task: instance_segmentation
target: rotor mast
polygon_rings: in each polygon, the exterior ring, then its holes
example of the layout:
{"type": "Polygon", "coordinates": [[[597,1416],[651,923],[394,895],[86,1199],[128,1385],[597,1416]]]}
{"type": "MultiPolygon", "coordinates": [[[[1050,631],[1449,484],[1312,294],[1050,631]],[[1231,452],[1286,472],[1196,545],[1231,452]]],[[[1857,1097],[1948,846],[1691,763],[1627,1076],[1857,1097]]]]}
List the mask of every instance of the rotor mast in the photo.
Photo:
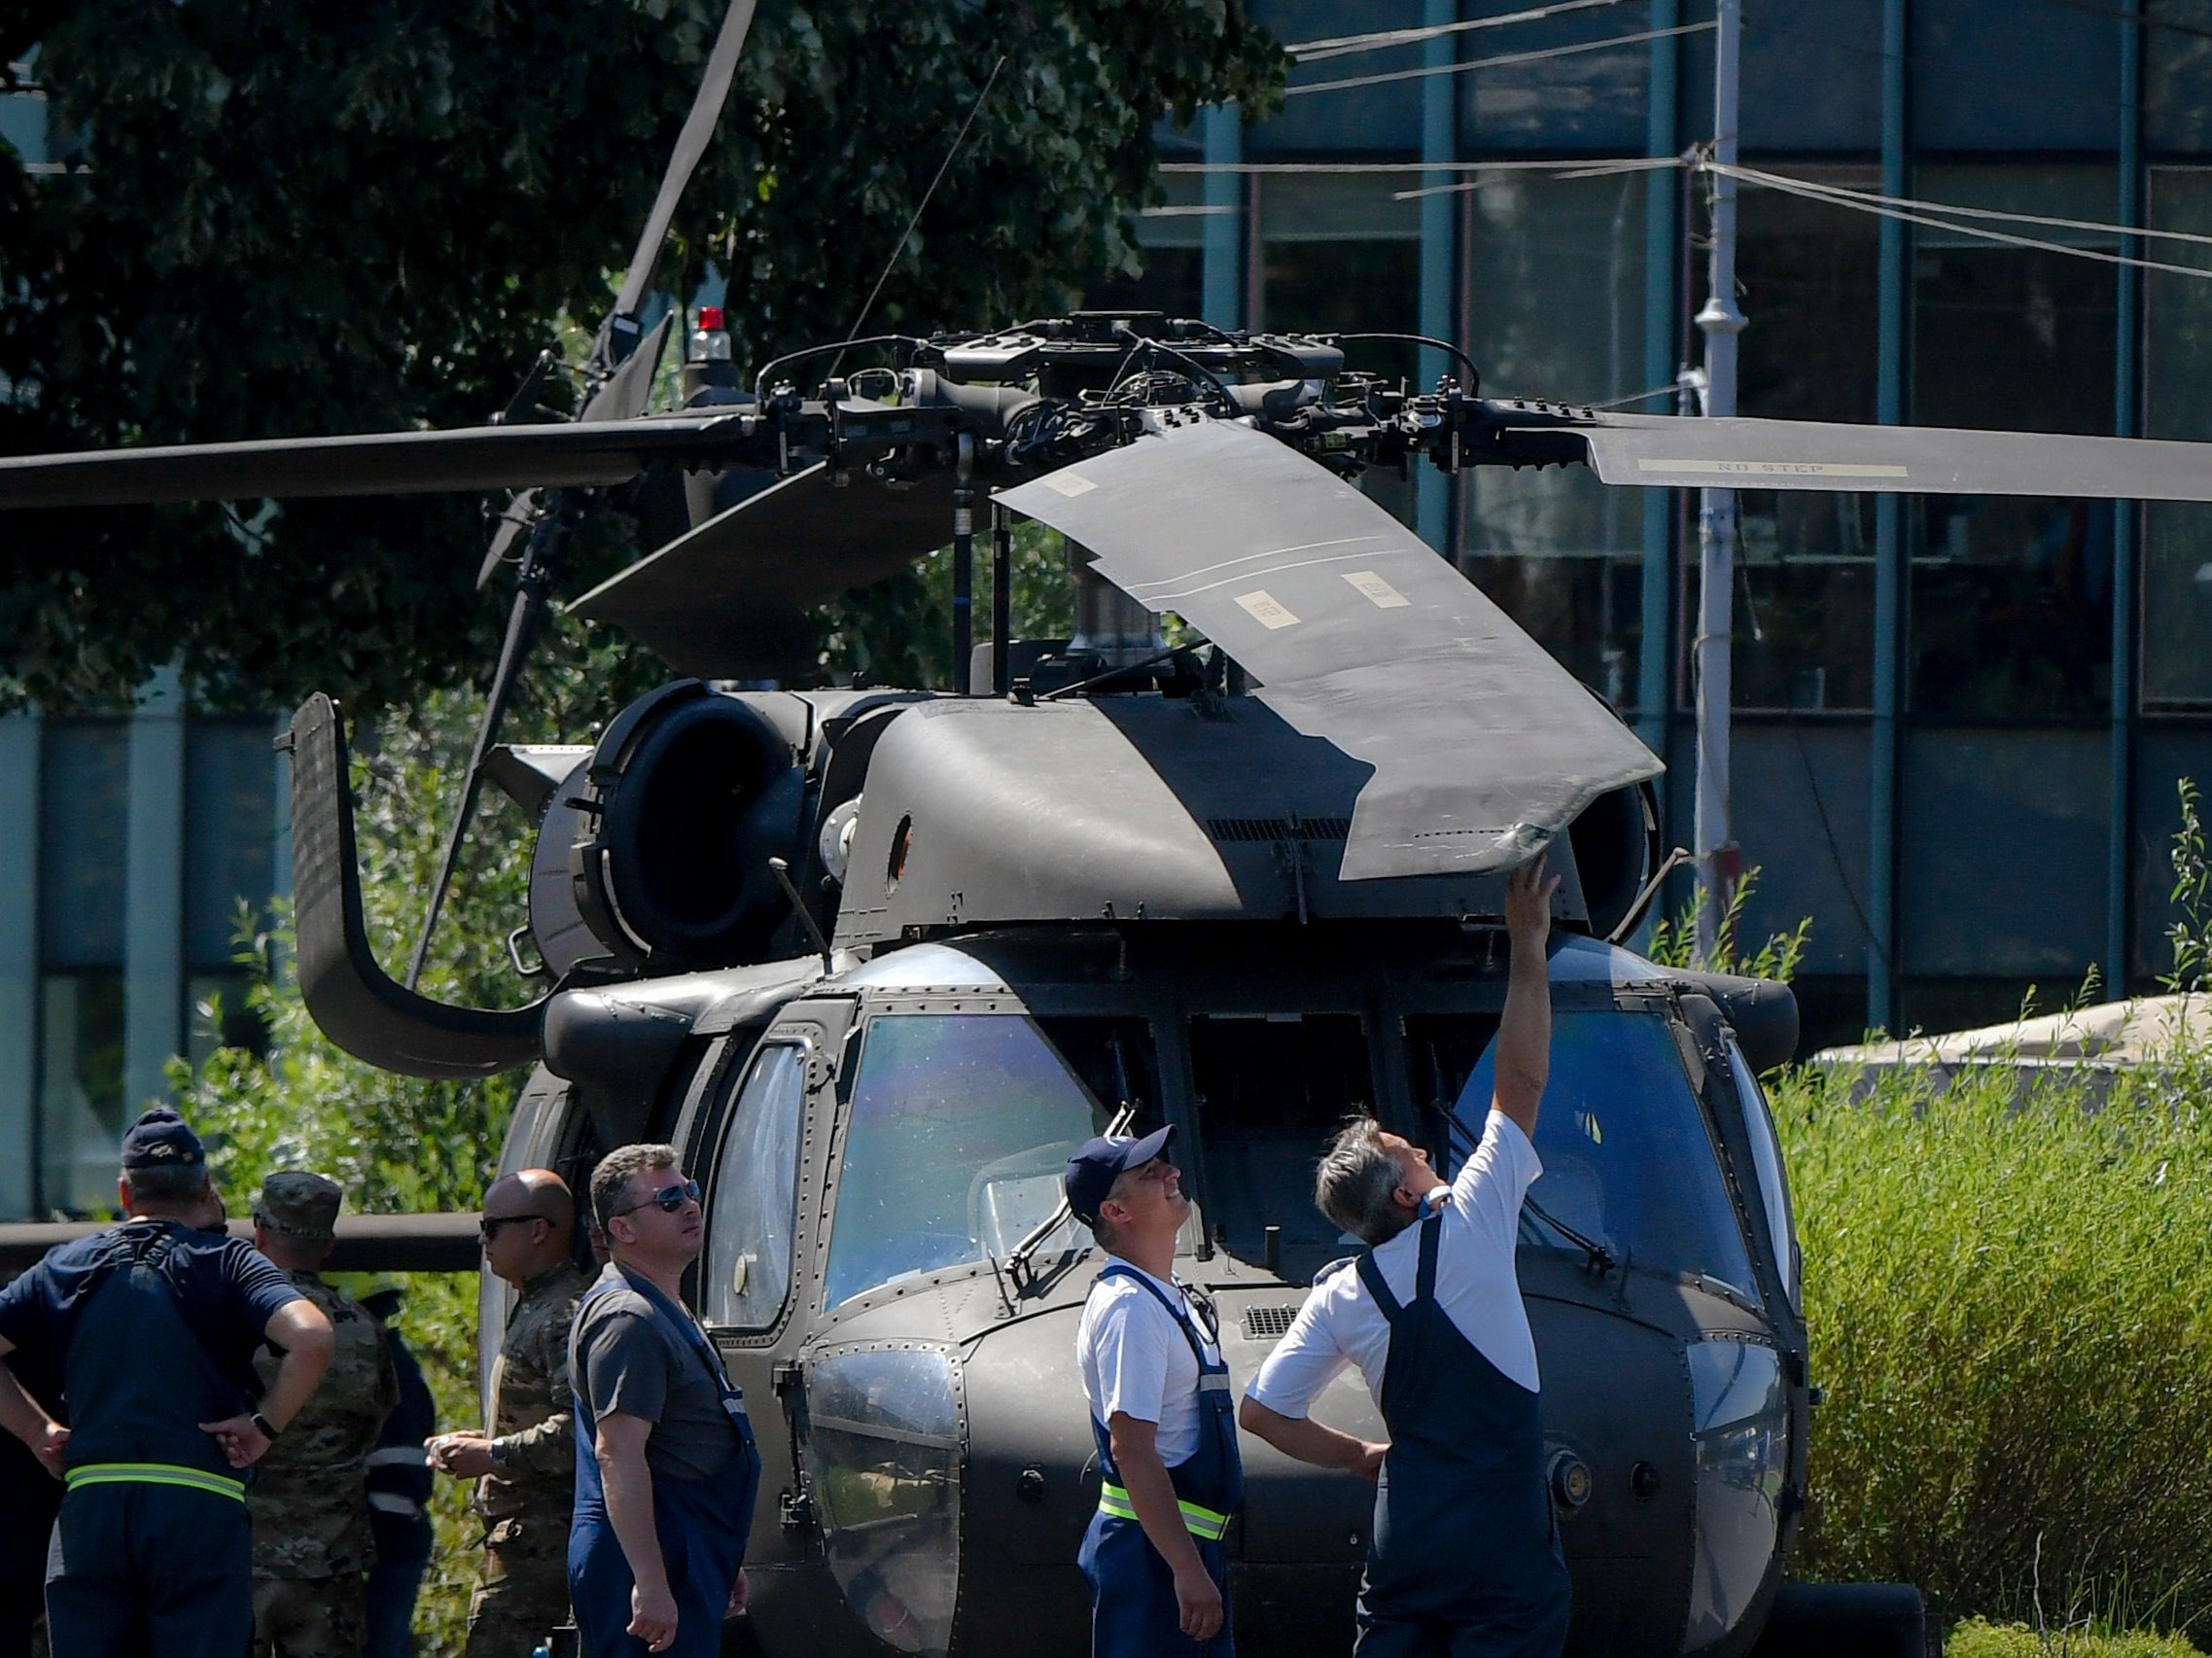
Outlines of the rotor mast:
{"type": "MultiPolygon", "coordinates": [[[[1735,871],[1730,818],[1730,768],[1733,599],[1737,501],[1732,488],[1701,489],[1699,621],[1695,644],[1697,758],[1694,835],[1698,889],[1694,949],[1701,966],[1714,961],[1735,871]]],[[[1738,336],[1746,322],[1736,301],[1737,182],[1730,171],[1713,171],[1708,296],[1695,321],[1704,335],[1703,374],[1700,392],[1704,416],[1727,418],[1737,414],[1738,336]]],[[[1712,160],[1732,170],[1738,159],[1738,102],[1741,0],[1718,0],[1712,160]]]]}

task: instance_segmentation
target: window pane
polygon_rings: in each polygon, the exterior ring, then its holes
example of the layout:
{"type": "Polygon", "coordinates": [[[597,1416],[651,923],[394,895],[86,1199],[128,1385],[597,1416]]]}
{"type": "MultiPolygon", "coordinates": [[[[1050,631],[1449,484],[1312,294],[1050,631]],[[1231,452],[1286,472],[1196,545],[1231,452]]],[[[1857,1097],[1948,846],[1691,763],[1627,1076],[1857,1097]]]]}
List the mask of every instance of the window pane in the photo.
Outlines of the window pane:
{"type": "MultiPolygon", "coordinates": [[[[1914,707],[1919,712],[2000,719],[2092,717],[2105,711],[2108,698],[2113,512],[2103,503],[2021,498],[1921,497],[1907,514],[1914,529],[1911,636],[1914,707]]],[[[1927,425],[2098,433],[2113,430],[2116,300],[2114,267],[2045,251],[1993,247],[1951,231],[1915,232],[1914,419],[1927,425]]],[[[2108,220],[2116,187],[2109,167],[1930,167],[1921,170],[1919,194],[1931,199],[2108,220]]]]}
{"type": "Polygon", "coordinates": [[[1203,1016],[1190,1020],[1190,1054],[1204,1149],[1206,1222],[1232,1254],[1247,1261],[1263,1259],[1267,1226],[1279,1226],[1282,1270],[1294,1279],[1317,1270],[1341,1251],[1338,1232],[1311,1203],[1314,1169],[1331,1135],[1349,1115],[1372,1113],[1375,1095],[1365,1032],[1359,1016],[1345,1013],[1238,1017],[1203,1016]]]}
{"type": "MultiPolygon", "coordinates": [[[[2103,953],[2106,916],[2101,872],[2109,835],[2109,737],[2105,730],[2037,731],[1916,730],[1905,742],[1901,769],[1899,905],[1903,918],[1902,970],[1910,974],[2037,977],[2057,999],[2080,982],[2080,974],[2103,953]]],[[[1927,1023],[1934,1030],[1961,1029],[1961,1025],[1927,1023]]]]}
{"type": "Polygon", "coordinates": [[[41,956],[49,968],[120,967],[123,959],[128,753],[126,721],[48,721],[42,742],[40,863],[41,956]]]}
{"type": "MultiPolygon", "coordinates": [[[[1246,133],[1246,148],[1253,155],[1311,151],[1421,153],[1423,82],[1412,79],[1288,97],[1277,114],[1246,133]]],[[[1365,0],[1358,6],[1345,6],[1341,0],[1262,0],[1252,8],[1256,18],[1286,45],[1421,25],[1424,19],[1422,0],[1365,0]]],[[[1323,59],[1293,69],[1288,82],[1292,88],[1422,67],[1422,46],[1419,45],[1323,59]]]]}
{"type": "Polygon", "coordinates": [[[47,974],[42,982],[39,1122],[40,1164],[39,1204],[43,1210],[59,1209],[81,1214],[114,1205],[123,1110],[123,1002],[122,973],[111,971],[47,974]]]}
{"type": "MultiPolygon", "coordinates": [[[[1741,24],[1740,132],[1744,152],[1879,151],[1881,0],[1792,0],[1788,6],[1748,6],[1741,24]]],[[[1713,104],[1711,36],[1700,34],[1680,41],[1681,109],[1686,113],[1685,137],[1708,137],[1713,104]]],[[[1711,0],[1694,0],[1682,8],[1683,22],[1705,21],[1715,15],[1711,0]]]]}
{"type": "MultiPolygon", "coordinates": [[[[1113,1117],[1031,1018],[1011,1015],[878,1014],[867,1024],[851,1099],[827,1271],[827,1303],[832,1306],[900,1276],[1003,1255],[1059,1205],[1066,1159],[1113,1117]]],[[[1139,1063],[1120,1068],[1138,1087],[1153,1069],[1147,1046],[1139,1063]]],[[[1140,1128],[1156,1116],[1156,1105],[1132,1099],[1140,1128]]],[[[1111,1021],[1141,1032],[1139,1021],[1111,1021]]]]}
{"type": "Polygon", "coordinates": [[[797,1044],[781,1043],[765,1047],[756,1055],[726,1128],[719,1163],[703,1281],[705,1322],[715,1326],[752,1329],[772,1326],[786,1299],[790,1281],[800,1129],[805,1098],[805,1049],[797,1044]]]}
{"type": "MultiPolygon", "coordinates": [[[[1643,390],[1644,183],[1640,177],[1564,181],[1498,174],[1467,197],[1466,270],[1467,348],[1481,369],[1486,395],[1587,403],[1625,400],[1643,390]]],[[[1479,467],[1462,474],[1463,567],[1471,579],[1584,682],[1621,708],[1633,703],[1640,639],[1643,492],[1604,486],[1585,468],[1532,471],[1479,467]]]]}
{"type": "Polygon", "coordinates": [[[1912,125],[1914,143],[1927,150],[2042,150],[2111,151],[2118,146],[2120,42],[2117,6],[1992,5],[1986,0],[1914,0],[1911,10],[1912,125]]]}
{"type": "Polygon", "coordinates": [[[2180,27],[2147,27],[2143,32],[2145,61],[2143,98],[2146,142],[2154,151],[2199,152],[2212,148],[2212,0],[2148,0],[2144,16],[2155,24],[2169,23],[2180,27]]]}
{"type": "Polygon", "coordinates": [[[188,726],[185,940],[189,966],[221,970],[231,963],[238,908],[242,902],[259,911],[266,905],[272,889],[275,791],[274,758],[267,722],[193,722],[188,726]]]}
{"type": "MultiPolygon", "coordinates": [[[[1701,1272],[1757,1298],[1743,1239],[1701,1108],[1683,1074],[1671,1032],[1659,1014],[1598,1011],[1562,1013],[1555,1017],[1550,1076],[1541,1103],[1534,1144],[1544,1170],[1522,1216],[1524,1247],[1579,1249],[1536,1215],[1537,1209],[1608,1249],[1617,1258],[1663,1270],[1701,1272]]],[[[1458,1094],[1456,1115],[1469,1130],[1479,1134],[1494,1091],[1494,1035],[1458,1094]]]]}
{"type": "MultiPolygon", "coordinates": [[[[2212,506],[2150,502],[2145,509],[2145,542],[2142,577],[2142,697],[2148,706],[2201,706],[2212,699],[2212,506]]],[[[2147,276],[2147,436],[2203,441],[2212,439],[2212,280],[2153,272],[2147,276]]],[[[2212,233],[2212,170],[2172,168],[2153,170],[2149,202],[2154,226],[2195,233],[2212,233]]],[[[2156,256],[2163,262],[2212,268],[2212,248],[2161,242],[2156,256]]],[[[2212,54],[2212,40],[2193,42],[2212,54]]]]}
{"type": "MultiPolygon", "coordinates": [[[[1641,154],[1645,142],[1649,86],[1649,46],[1634,42],[1458,74],[1461,128],[1469,148],[1641,154]]],[[[1648,24],[1623,24],[1631,10],[1601,9],[1462,37],[1459,53],[1463,61],[1614,40],[1648,24]]]]}
{"type": "MultiPolygon", "coordinates": [[[[1261,180],[1262,288],[1251,327],[1295,332],[1411,332],[1420,317],[1420,204],[1392,201],[1389,194],[1404,182],[1391,177],[1292,176],[1261,180]]],[[[1348,366],[1392,378],[1410,378],[1417,370],[1417,348],[1385,341],[1366,341],[1347,346],[1348,366]]],[[[1403,520],[1411,521],[1413,487],[1379,468],[1361,477],[1362,489],[1403,520]]]]}
{"type": "MultiPolygon", "coordinates": [[[[1843,422],[1870,421],[1876,413],[1878,360],[1878,219],[1772,191],[1748,190],[1740,196],[1738,272],[1750,325],[1740,337],[1739,406],[1747,416],[1843,422]]],[[[1873,496],[1750,490],[1738,493],[1740,582],[1736,601],[1736,701],[1740,708],[1861,709],[1872,706],[1873,496]]],[[[1863,168],[1792,168],[1799,175],[1851,188],[1874,188],[1879,175],[1863,168]]],[[[1684,547],[1684,592],[1696,593],[1695,546],[1684,547]]],[[[1694,626],[1695,605],[1684,607],[1682,627],[1694,626]]]]}

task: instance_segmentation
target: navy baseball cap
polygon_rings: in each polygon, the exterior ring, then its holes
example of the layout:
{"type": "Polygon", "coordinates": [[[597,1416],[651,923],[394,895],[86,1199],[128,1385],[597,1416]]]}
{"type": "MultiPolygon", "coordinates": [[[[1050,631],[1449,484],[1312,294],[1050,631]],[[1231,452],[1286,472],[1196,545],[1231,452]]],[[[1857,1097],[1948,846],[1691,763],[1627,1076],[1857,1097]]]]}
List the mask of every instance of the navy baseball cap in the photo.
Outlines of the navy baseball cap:
{"type": "Polygon", "coordinates": [[[1150,1163],[1167,1149],[1175,1130],[1172,1124],[1141,1137],[1096,1137],[1085,1144],[1067,1163],[1063,1187],[1073,1216],[1086,1224],[1097,1224],[1099,1208],[1121,1173],[1150,1163]]]}
{"type": "Polygon", "coordinates": [[[123,1135],[121,1160],[123,1169],[186,1168],[205,1165],[205,1152],[201,1140],[177,1112],[166,1108],[155,1108],[144,1112],[123,1135]]]}

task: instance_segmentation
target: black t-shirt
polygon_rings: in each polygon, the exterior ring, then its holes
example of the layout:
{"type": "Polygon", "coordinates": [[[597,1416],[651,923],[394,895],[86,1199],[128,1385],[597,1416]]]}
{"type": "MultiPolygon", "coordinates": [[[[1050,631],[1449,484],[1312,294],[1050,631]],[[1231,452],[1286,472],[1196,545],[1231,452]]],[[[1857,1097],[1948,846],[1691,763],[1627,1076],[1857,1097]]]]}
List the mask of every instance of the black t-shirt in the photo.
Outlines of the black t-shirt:
{"type": "Polygon", "coordinates": [[[177,1298],[179,1312],[220,1371],[249,1398],[263,1391],[251,1363],[270,1318],[282,1307],[302,1296],[286,1275],[244,1240],[194,1230],[169,1221],[135,1221],[54,1248],[36,1265],[0,1289],[0,1333],[34,1363],[45,1361],[57,1373],[65,1359],[87,1290],[106,1281],[98,1271],[118,1234],[141,1241],[166,1229],[177,1234],[158,1269],[177,1298]]]}
{"type": "Polygon", "coordinates": [[[647,1464],[654,1476],[695,1481],[721,1472],[739,1449],[738,1433],[723,1407],[719,1380],[709,1373],[705,1357],[611,1263],[579,1312],[571,1339],[571,1380],[593,1422],[615,1410],[652,1423],[646,1449],[647,1464]]]}

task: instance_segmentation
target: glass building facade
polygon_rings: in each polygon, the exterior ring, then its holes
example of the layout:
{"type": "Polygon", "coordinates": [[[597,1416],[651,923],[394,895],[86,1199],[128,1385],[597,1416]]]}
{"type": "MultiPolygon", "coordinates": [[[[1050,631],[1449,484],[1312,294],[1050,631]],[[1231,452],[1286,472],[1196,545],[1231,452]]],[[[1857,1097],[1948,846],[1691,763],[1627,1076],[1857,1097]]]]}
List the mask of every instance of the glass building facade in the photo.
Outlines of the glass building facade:
{"type": "MultiPolygon", "coordinates": [[[[2033,985],[2050,1005],[2095,969],[2106,984],[2149,989],[2169,962],[2166,855],[2180,778],[2212,779],[2212,508],[2081,502],[1746,493],[1739,496],[1732,829],[1760,877],[1745,924],[1754,936],[1813,919],[1801,991],[1810,1039],[1847,1040],[1869,1024],[1940,1029],[2010,1016],[2033,985]]],[[[1749,415],[2212,440],[2212,247],[2126,236],[2133,226],[2212,234],[2212,0],[1745,0],[1739,134],[1744,164],[1818,184],[2114,227],[2090,229],[1994,224],[2026,247],[1746,186],[1739,205],[1740,407],[1749,415]],[[2191,268],[2158,273],[2113,263],[2124,253],[2191,268]]],[[[1598,163],[1678,156],[1712,133],[1711,0],[1641,0],[1300,63],[1284,113],[1248,127],[1222,116],[1169,140],[1168,207],[1141,221],[1147,274],[1113,294],[1229,326],[1401,331],[1448,337],[1475,358],[1488,392],[1668,410],[1678,368],[1703,355],[1691,318],[1705,298],[1705,181],[1676,167],[1606,173],[1598,163]]],[[[1690,840],[1696,503],[1677,492],[1607,490],[1585,473],[1475,473],[1377,491],[1666,754],[1669,840],[1690,840]]],[[[1448,0],[1279,0],[1258,10],[1286,44],[1468,22],[1515,9],[1448,0]]],[[[1441,353],[1352,348],[1427,379],[1449,367],[1441,353]]]]}

